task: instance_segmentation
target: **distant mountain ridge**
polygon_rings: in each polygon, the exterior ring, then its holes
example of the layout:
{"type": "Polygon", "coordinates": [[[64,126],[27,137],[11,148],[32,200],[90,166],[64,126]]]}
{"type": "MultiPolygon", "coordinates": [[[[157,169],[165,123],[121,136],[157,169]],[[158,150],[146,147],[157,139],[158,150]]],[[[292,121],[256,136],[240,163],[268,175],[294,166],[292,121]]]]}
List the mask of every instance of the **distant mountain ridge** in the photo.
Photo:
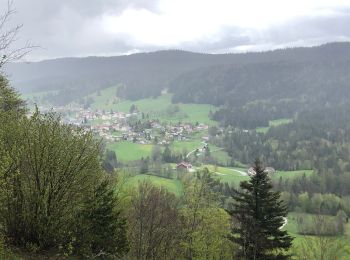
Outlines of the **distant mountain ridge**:
{"type": "MultiPolygon", "coordinates": [[[[293,48],[257,53],[233,54],[205,54],[174,50],[135,54],[126,56],[106,57],[66,58],[29,63],[15,63],[7,65],[6,71],[10,78],[11,84],[24,93],[36,91],[59,90],[59,95],[67,97],[67,103],[91,92],[118,84],[124,85],[120,92],[123,97],[131,99],[136,99],[159,95],[162,89],[170,88],[180,102],[182,90],[194,91],[198,86],[183,84],[185,78],[193,81],[197,80],[189,76],[198,77],[202,71],[208,79],[212,72],[218,74],[218,68],[227,73],[234,73],[235,69],[246,71],[242,67],[249,66],[264,67],[282,63],[292,67],[296,64],[303,64],[310,67],[314,64],[322,63],[337,67],[339,63],[346,64],[350,59],[350,43],[332,43],[314,47],[293,48]]],[[[199,100],[191,99],[187,101],[204,102],[199,100]]],[[[205,102],[216,103],[210,100],[205,102]]],[[[228,81],[230,76],[226,75],[228,81]]],[[[215,83],[212,87],[216,89],[215,83]]]]}

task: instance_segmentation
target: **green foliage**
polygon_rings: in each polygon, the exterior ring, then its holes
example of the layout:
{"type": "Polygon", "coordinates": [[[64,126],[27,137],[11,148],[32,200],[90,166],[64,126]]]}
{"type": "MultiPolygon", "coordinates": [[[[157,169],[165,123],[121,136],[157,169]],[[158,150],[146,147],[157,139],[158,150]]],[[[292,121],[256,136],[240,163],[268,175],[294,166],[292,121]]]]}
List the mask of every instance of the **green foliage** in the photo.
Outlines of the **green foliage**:
{"type": "Polygon", "coordinates": [[[11,111],[14,112],[22,114],[25,112],[25,102],[21,100],[19,95],[14,89],[9,86],[9,82],[8,81],[5,77],[0,74],[0,111],[5,112],[11,111]]]}
{"type": "Polygon", "coordinates": [[[86,198],[81,211],[77,214],[81,222],[76,226],[77,238],[76,242],[73,244],[77,252],[82,255],[91,255],[104,258],[108,256],[122,256],[129,251],[126,235],[126,219],[121,215],[121,211],[117,209],[118,201],[113,189],[109,185],[109,180],[105,180],[97,186],[90,197],[86,198]]]}
{"type": "Polygon", "coordinates": [[[132,177],[128,177],[126,180],[125,184],[126,188],[137,188],[139,184],[145,181],[149,182],[156,187],[164,189],[171,193],[175,194],[176,197],[181,197],[183,194],[183,186],[180,180],[171,179],[157,176],[143,174],[139,174],[132,177]]]}
{"type": "MultiPolygon", "coordinates": [[[[1,81],[0,102],[1,106],[0,113],[0,224],[7,245],[17,246],[34,253],[39,253],[45,250],[61,250],[67,255],[77,252],[77,236],[86,255],[98,254],[102,252],[112,255],[121,255],[127,251],[125,224],[125,220],[120,216],[120,212],[115,209],[117,201],[112,190],[107,187],[107,181],[102,181],[105,175],[101,168],[100,161],[100,144],[95,141],[91,133],[75,127],[61,124],[60,118],[53,114],[41,114],[37,111],[30,118],[25,116],[23,103],[15,92],[8,86],[6,81],[1,81]],[[84,233],[84,239],[76,235],[84,233]]],[[[110,161],[116,161],[115,155],[106,155],[110,161]]]]}
{"type": "Polygon", "coordinates": [[[139,183],[136,193],[134,193],[131,199],[131,206],[129,216],[129,237],[131,244],[131,248],[130,255],[131,259],[175,259],[181,252],[178,251],[179,247],[181,226],[180,225],[180,216],[178,210],[179,202],[173,194],[168,192],[164,189],[155,187],[150,182],[144,181],[139,183]]]}
{"type": "Polygon", "coordinates": [[[149,144],[139,144],[126,141],[122,141],[122,142],[113,143],[109,143],[107,146],[108,149],[113,151],[115,152],[118,159],[119,160],[125,162],[139,160],[143,157],[146,158],[147,156],[151,156],[152,152],[153,145],[149,144]]]}
{"type": "Polygon", "coordinates": [[[166,146],[163,152],[162,156],[162,160],[167,163],[171,163],[172,161],[172,154],[170,149],[169,146],[166,146]]]}
{"type": "Polygon", "coordinates": [[[182,245],[186,259],[231,259],[233,244],[228,240],[230,224],[230,219],[228,214],[217,205],[218,195],[212,191],[212,187],[217,184],[217,181],[212,178],[208,170],[205,169],[201,172],[199,172],[197,177],[193,179],[186,185],[184,199],[185,207],[181,209],[183,231],[183,237],[182,245]]]}
{"type": "Polygon", "coordinates": [[[256,161],[254,167],[255,174],[250,178],[249,182],[243,181],[240,185],[241,191],[235,190],[232,197],[235,201],[232,206],[231,213],[238,225],[232,228],[232,240],[240,245],[239,256],[249,259],[287,259],[289,256],[285,253],[291,246],[292,239],[287,232],[279,229],[284,224],[284,219],[287,215],[286,208],[281,201],[279,192],[273,192],[271,182],[260,162],[256,161]]]}
{"type": "Polygon", "coordinates": [[[305,214],[305,215],[301,214],[301,215],[297,217],[297,230],[298,234],[304,235],[325,236],[333,236],[344,235],[345,227],[347,220],[347,216],[345,212],[341,210],[339,210],[336,216],[322,215],[318,213],[314,215],[309,215],[305,214]]]}
{"type": "Polygon", "coordinates": [[[115,151],[109,150],[107,149],[104,155],[103,161],[102,165],[104,169],[108,172],[112,173],[117,166],[118,164],[118,162],[115,151]]]}
{"type": "Polygon", "coordinates": [[[42,115],[37,112],[31,119],[22,118],[17,124],[6,125],[14,129],[8,131],[0,138],[6,141],[3,146],[11,160],[9,166],[5,171],[4,184],[1,191],[6,197],[1,206],[1,216],[3,220],[6,235],[13,243],[24,246],[28,243],[34,244],[41,248],[48,248],[65,239],[66,234],[74,221],[74,215],[83,199],[91,190],[94,183],[98,182],[101,174],[98,157],[99,145],[93,141],[91,134],[86,134],[69,126],[61,125],[58,118],[53,115],[42,115]]]}
{"type": "MultiPolygon", "coordinates": [[[[298,244],[294,246],[293,251],[297,258],[298,259],[318,260],[339,259],[348,259],[350,255],[346,248],[347,244],[348,243],[329,233],[330,225],[337,224],[338,220],[334,223],[328,216],[320,215],[314,215],[311,219],[313,230],[313,236],[304,236],[298,244]]],[[[340,220],[343,221],[341,218],[343,217],[341,213],[339,215],[340,220]]],[[[305,227],[303,224],[301,228],[305,227]]]]}

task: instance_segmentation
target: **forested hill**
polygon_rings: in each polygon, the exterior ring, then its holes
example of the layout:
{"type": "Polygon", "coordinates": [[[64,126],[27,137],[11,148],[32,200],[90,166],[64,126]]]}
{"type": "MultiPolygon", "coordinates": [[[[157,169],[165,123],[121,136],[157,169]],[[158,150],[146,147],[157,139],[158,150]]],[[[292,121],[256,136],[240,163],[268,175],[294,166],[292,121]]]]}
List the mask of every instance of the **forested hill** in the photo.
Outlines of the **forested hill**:
{"type": "Polygon", "coordinates": [[[161,90],[170,86],[175,95],[175,100],[184,101],[207,102],[215,104],[225,102],[219,95],[222,90],[228,90],[231,97],[249,84],[248,89],[267,88],[267,94],[275,86],[290,82],[290,77],[303,77],[297,82],[307,87],[307,83],[323,75],[325,70],[346,70],[350,59],[350,43],[333,43],[317,47],[307,48],[295,48],[258,53],[236,54],[203,54],[180,51],[162,51],[151,53],[136,54],[127,56],[107,57],[67,58],[30,63],[21,63],[9,64],[6,70],[14,86],[22,92],[58,90],[57,98],[67,102],[93,91],[121,83],[126,87],[121,89],[120,95],[130,99],[136,99],[158,95],[161,90]],[[211,96],[211,100],[202,99],[201,95],[210,89],[219,93],[211,96]],[[186,97],[187,89],[191,93],[191,97],[186,97]],[[261,77],[263,77],[263,84],[259,84],[261,77]]]}
{"type": "MultiPolygon", "coordinates": [[[[271,120],[282,118],[293,118],[299,113],[316,110],[321,111],[336,106],[340,108],[349,106],[350,88],[350,49],[346,50],[343,48],[349,48],[349,44],[332,44],[314,48],[282,51],[278,53],[285,53],[285,60],[276,58],[266,61],[248,64],[232,65],[223,65],[201,68],[182,74],[171,83],[170,91],[174,93],[173,102],[206,103],[222,107],[213,115],[214,119],[226,125],[232,125],[250,129],[265,125],[271,120]],[[287,55],[294,52],[295,56],[287,55]],[[343,51],[343,55],[339,55],[343,51]]],[[[273,57],[277,56],[272,52],[273,57]]]]}
{"type": "Polygon", "coordinates": [[[172,84],[171,91],[174,91],[174,101],[205,103],[217,105],[242,106],[249,102],[258,100],[273,101],[277,102],[283,99],[295,100],[295,102],[301,101],[307,99],[309,103],[315,102],[324,104],[331,103],[338,103],[350,96],[350,59],[346,61],[335,61],[333,59],[326,61],[302,61],[304,62],[292,61],[268,62],[261,64],[252,64],[239,66],[235,65],[225,65],[199,69],[180,76],[172,84]]]}

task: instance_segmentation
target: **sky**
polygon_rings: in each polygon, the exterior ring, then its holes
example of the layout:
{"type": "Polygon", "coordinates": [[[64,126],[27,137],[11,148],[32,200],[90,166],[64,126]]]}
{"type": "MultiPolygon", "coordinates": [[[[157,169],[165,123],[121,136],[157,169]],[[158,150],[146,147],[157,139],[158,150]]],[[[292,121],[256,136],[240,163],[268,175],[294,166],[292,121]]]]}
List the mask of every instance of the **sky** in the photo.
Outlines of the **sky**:
{"type": "MultiPolygon", "coordinates": [[[[216,53],[262,51],[280,48],[302,46],[312,46],[335,41],[350,41],[350,0],[13,0],[13,7],[16,11],[8,24],[8,28],[17,24],[23,24],[14,47],[21,46],[28,41],[40,47],[33,50],[26,59],[31,60],[38,60],[62,57],[105,56],[110,56],[169,49],[179,49],[197,52],[216,53]]],[[[7,0],[0,0],[0,8],[1,14],[6,10],[7,0]]]]}

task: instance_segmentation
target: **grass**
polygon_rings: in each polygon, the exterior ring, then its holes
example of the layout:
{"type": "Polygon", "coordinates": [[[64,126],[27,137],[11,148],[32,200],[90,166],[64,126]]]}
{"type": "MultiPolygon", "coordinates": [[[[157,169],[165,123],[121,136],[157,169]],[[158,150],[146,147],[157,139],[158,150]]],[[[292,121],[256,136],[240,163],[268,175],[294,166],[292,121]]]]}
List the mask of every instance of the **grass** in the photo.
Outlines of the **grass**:
{"type": "Polygon", "coordinates": [[[275,127],[281,125],[290,123],[294,120],[289,118],[288,118],[285,118],[281,119],[273,120],[269,121],[269,126],[265,127],[260,127],[256,128],[256,132],[261,133],[267,133],[267,132],[271,127],[275,127]]]}
{"type": "Polygon", "coordinates": [[[203,147],[203,145],[200,140],[192,140],[190,141],[174,141],[171,146],[170,149],[176,152],[181,153],[184,151],[188,151],[186,152],[188,153],[198,148],[203,147]]]}
{"type": "MultiPolygon", "coordinates": [[[[287,219],[288,219],[287,225],[283,228],[283,230],[287,230],[289,234],[290,235],[294,238],[293,243],[293,248],[297,249],[302,243],[305,243],[305,239],[311,238],[313,236],[305,236],[298,234],[298,225],[297,221],[298,217],[303,217],[304,221],[312,221],[313,214],[304,213],[290,212],[288,215],[287,219]]],[[[341,243],[349,245],[350,241],[350,233],[348,233],[350,230],[350,223],[347,223],[345,226],[346,231],[345,231],[344,235],[333,236],[336,240],[336,243],[341,243]]],[[[339,254],[337,259],[349,259],[349,255],[344,252],[338,252],[341,254],[339,254]]],[[[336,217],[332,216],[326,216],[331,220],[335,218],[336,217]]],[[[293,258],[291,259],[295,259],[297,258],[293,258]]],[[[292,250],[291,252],[293,252],[293,249],[292,250]]]]}
{"type": "Polygon", "coordinates": [[[162,187],[173,193],[178,197],[182,196],[183,192],[183,187],[181,181],[176,179],[170,179],[152,175],[140,174],[135,176],[127,178],[126,183],[125,182],[126,187],[137,187],[139,183],[145,180],[149,180],[152,184],[158,187],[162,187]]]}
{"type": "MultiPolygon", "coordinates": [[[[308,213],[289,212],[288,217],[287,216],[288,222],[286,226],[283,229],[288,231],[292,236],[296,238],[296,240],[303,237],[303,235],[298,234],[298,225],[297,221],[299,217],[303,217],[304,223],[307,222],[312,222],[313,216],[315,216],[315,215],[308,213]]],[[[340,236],[342,235],[337,236],[338,238],[347,242],[348,244],[350,241],[350,223],[347,223],[345,227],[345,231],[344,235],[340,236]]],[[[328,220],[332,221],[336,218],[333,216],[325,216],[328,220]]]]}
{"type": "MultiPolygon", "coordinates": [[[[247,169],[243,167],[242,168],[238,167],[222,167],[211,165],[205,165],[199,168],[202,168],[207,167],[210,171],[214,173],[216,178],[220,179],[221,182],[224,182],[237,185],[242,181],[247,180],[249,180],[249,177],[243,175],[239,172],[244,172],[244,174],[247,170],[247,169]]],[[[310,176],[313,172],[312,170],[300,170],[298,171],[277,171],[273,176],[272,174],[272,179],[277,180],[281,177],[284,178],[292,179],[301,176],[305,173],[306,176],[310,176]]]]}
{"type": "Polygon", "coordinates": [[[117,156],[118,160],[123,161],[125,162],[138,160],[142,158],[142,157],[146,158],[147,156],[151,156],[152,152],[153,145],[151,144],[139,144],[126,141],[122,141],[122,142],[111,143],[107,144],[107,149],[115,151],[117,156]]]}
{"type": "Polygon", "coordinates": [[[313,174],[313,170],[306,170],[288,171],[279,171],[277,170],[275,174],[273,174],[271,178],[275,180],[278,180],[280,177],[285,178],[293,179],[294,178],[303,176],[305,174],[306,178],[307,177],[313,174]]]}
{"type": "Polygon", "coordinates": [[[209,118],[209,112],[212,111],[214,112],[217,108],[211,105],[203,104],[183,104],[181,103],[177,104],[180,109],[179,113],[170,116],[166,113],[166,109],[172,104],[171,100],[172,96],[171,94],[162,95],[156,98],[148,98],[134,101],[128,100],[121,100],[116,97],[117,87],[112,87],[100,91],[90,95],[94,100],[92,107],[94,109],[112,110],[114,111],[129,112],[130,107],[134,104],[140,111],[146,114],[149,114],[150,118],[156,118],[162,121],[175,123],[180,122],[196,123],[197,122],[212,125],[218,124],[210,119],[209,118]]]}
{"type": "MultiPolygon", "coordinates": [[[[120,141],[122,142],[108,143],[107,145],[107,149],[115,151],[118,158],[118,160],[125,162],[133,161],[141,159],[143,157],[151,156],[154,145],[152,144],[143,144],[133,143],[129,141],[120,141]]],[[[194,150],[203,146],[200,140],[192,140],[188,141],[173,141],[170,147],[173,152],[177,153],[181,153],[185,152],[188,153],[194,150]]],[[[210,145],[211,150],[213,150],[212,156],[216,159],[223,164],[225,164],[230,161],[230,157],[228,155],[225,151],[221,150],[215,151],[219,148],[210,145]]]]}
{"type": "Polygon", "coordinates": [[[220,148],[216,146],[210,144],[209,146],[211,155],[215,160],[219,163],[223,165],[226,165],[231,162],[231,158],[228,154],[227,152],[220,148]]]}
{"type": "Polygon", "coordinates": [[[222,182],[237,185],[242,181],[247,180],[250,178],[248,176],[244,176],[239,172],[246,172],[246,168],[235,168],[223,167],[211,165],[204,165],[201,167],[199,167],[199,169],[208,168],[209,171],[212,172],[214,177],[218,179],[222,182]]]}

